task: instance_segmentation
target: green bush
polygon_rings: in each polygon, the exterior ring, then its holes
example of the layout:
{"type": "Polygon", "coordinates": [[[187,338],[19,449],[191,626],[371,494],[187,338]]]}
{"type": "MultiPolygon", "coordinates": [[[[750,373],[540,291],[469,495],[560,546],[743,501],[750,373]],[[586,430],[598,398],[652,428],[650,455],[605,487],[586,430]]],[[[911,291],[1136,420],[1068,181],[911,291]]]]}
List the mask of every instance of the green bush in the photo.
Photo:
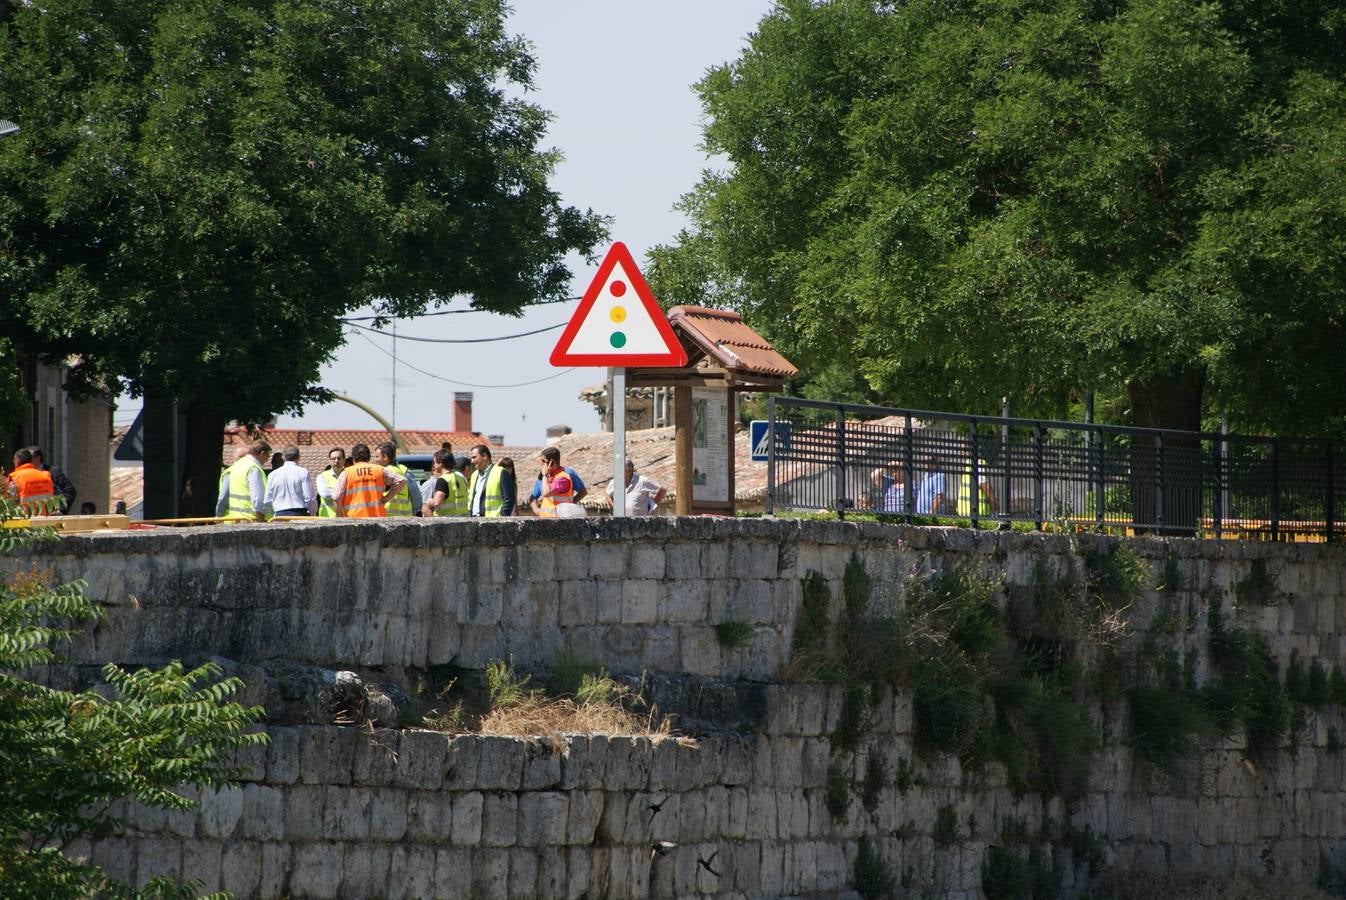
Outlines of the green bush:
{"type": "Polygon", "coordinates": [[[1126,607],[1141,597],[1151,577],[1149,568],[1126,543],[1117,542],[1107,550],[1086,557],[1087,586],[1090,593],[1105,609],[1114,610],[1126,607]]]}
{"type": "Polygon", "coordinates": [[[854,888],[866,900],[878,900],[891,894],[895,886],[894,878],[889,867],[882,859],[868,836],[861,836],[858,842],[857,855],[854,867],[854,888]]]}
{"type": "Polygon", "coordinates": [[[1201,703],[1182,692],[1138,685],[1131,690],[1129,698],[1132,720],[1132,746],[1135,753],[1159,770],[1175,775],[1184,774],[1200,750],[1199,735],[1212,726],[1201,703]]]}
{"type": "Polygon", "coordinates": [[[811,569],[804,578],[802,592],[802,606],[792,639],[792,649],[797,654],[806,654],[820,652],[825,648],[828,630],[828,608],[830,601],[830,591],[822,574],[811,569]]]}
{"type": "Polygon", "coordinates": [[[882,790],[888,778],[888,774],[882,754],[871,747],[866,756],[864,775],[860,788],[862,803],[867,812],[873,812],[877,809],[882,790]]]}
{"type": "Polygon", "coordinates": [[[952,805],[944,805],[938,809],[932,835],[935,843],[945,845],[957,843],[959,839],[959,828],[956,811],[952,805]]]}
{"type": "Polygon", "coordinates": [[[872,580],[858,554],[853,552],[847,563],[843,573],[842,595],[847,615],[852,619],[857,619],[866,612],[872,589],[872,580]]]}
{"type": "Polygon", "coordinates": [[[833,820],[839,822],[846,821],[851,785],[850,777],[843,767],[836,765],[830,765],[826,774],[826,781],[824,793],[824,804],[833,820]]]}
{"type": "Polygon", "coordinates": [[[993,845],[987,848],[982,870],[982,888],[988,900],[1056,900],[1061,874],[1047,860],[1044,854],[1036,847],[1031,849],[1026,858],[1012,849],[993,845]]]}
{"type": "Polygon", "coordinates": [[[716,625],[715,630],[717,641],[723,647],[730,650],[736,650],[747,646],[751,643],[755,630],[752,624],[743,620],[730,620],[716,625]]]}

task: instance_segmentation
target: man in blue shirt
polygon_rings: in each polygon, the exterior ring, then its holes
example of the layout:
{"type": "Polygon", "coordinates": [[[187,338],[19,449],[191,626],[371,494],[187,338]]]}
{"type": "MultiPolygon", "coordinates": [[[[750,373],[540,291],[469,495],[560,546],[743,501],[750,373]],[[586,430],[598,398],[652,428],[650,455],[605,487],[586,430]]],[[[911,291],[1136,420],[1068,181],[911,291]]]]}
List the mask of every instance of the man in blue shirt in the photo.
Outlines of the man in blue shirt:
{"type": "MultiPolygon", "coordinates": [[[[587,493],[587,489],[579,475],[572,468],[560,466],[560,451],[555,447],[548,447],[542,450],[539,460],[542,466],[543,472],[551,472],[557,469],[563,469],[571,480],[574,490],[574,502],[579,503],[587,493]]],[[[536,479],[529,496],[529,503],[535,515],[539,514],[542,494],[542,473],[536,479]]]]}

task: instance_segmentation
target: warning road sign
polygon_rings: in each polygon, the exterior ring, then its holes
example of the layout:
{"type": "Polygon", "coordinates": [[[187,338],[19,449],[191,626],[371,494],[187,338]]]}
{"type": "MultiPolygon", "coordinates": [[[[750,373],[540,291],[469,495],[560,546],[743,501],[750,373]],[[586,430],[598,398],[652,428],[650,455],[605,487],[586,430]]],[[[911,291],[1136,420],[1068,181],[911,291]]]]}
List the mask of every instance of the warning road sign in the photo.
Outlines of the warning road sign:
{"type": "Polygon", "coordinates": [[[551,353],[550,361],[553,366],[608,366],[623,367],[682,366],[686,364],[686,354],[638,269],[629,251],[623,243],[616,241],[605,256],[578,307],[551,353]]]}

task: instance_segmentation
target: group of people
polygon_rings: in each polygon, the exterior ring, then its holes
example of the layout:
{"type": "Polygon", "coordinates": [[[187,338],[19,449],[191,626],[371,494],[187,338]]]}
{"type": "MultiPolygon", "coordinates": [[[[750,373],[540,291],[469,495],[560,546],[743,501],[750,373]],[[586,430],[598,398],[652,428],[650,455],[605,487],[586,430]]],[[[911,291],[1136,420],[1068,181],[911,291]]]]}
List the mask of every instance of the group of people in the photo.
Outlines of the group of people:
{"type": "MultiPolygon", "coordinates": [[[[61,515],[73,510],[77,494],[76,488],[60,469],[46,466],[42,449],[36,445],[19,449],[13,456],[13,467],[9,473],[0,473],[0,491],[24,508],[28,515],[61,515]]],[[[81,514],[94,514],[93,503],[85,502],[80,509],[81,514]]]]}
{"type": "MultiPolygon", "coordinates": [[[[489,445],[473,445],[467,457],[455,457],[448,442],[432,455],[429,477],[419,484],[396,458],[396,446],[389,441],[372,448],[363,443],[354,444],[348,457],[343,447],[332,448],[328,454],[329,465],[314,479],[299,463],[299,448],[290,445],[274,456],[269,473],[262,465],[272,451],[266,440],[252,442],[222,474],[215,514],[223,518],[254,521],[314,515],[333,518],[432,517],[507,517],[516,513],[518,488],[514,462],[507,457],[495,462],[489,445]]],[[[539,456],[540,469],[526,500],[534,515],[544,518],[583,518],[586,514],[581,502],[589,492],[577,471],[561,464],[560,450],[547,446],[539,456]]],[[[635,473],[634,466],[627,464],[627,508],[630,515],[650,515],[664,496],[664,489],[635,473]]]]}
{"type": "MultiPolygon", "coordinates": [[[[901,461],[872,470],[869,477],[871,489],[859,498],[859,507],[881,513],[971,517],[972,488],[970,471],[951,476],[937,468],[938,462],[934,458],[926,460],[927,470],[924,474],[911,473],[912,503],[908,510],[906,465],[901,461]]],[[[985,463],[980,463],[978,482],[978,516],[988,516],[996,506],[989,475],[985,463]]]]}

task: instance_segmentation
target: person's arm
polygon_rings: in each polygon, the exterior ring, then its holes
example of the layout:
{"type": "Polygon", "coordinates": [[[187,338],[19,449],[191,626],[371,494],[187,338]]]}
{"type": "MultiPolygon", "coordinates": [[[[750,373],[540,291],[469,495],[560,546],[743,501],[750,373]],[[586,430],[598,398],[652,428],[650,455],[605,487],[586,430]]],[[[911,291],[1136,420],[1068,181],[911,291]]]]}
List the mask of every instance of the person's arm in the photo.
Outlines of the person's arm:
{"type": "Polygon", "coordinates": [[[501,516],[509,516],[513,515],[516,503],[517,493],[516,479],[514,473],[507,470],[502,470],[500,482],[501,489],[504,495],[501,512],[501,516]]]}
{"type": "Polygon", "coordinates": [[[390,467],[385,466],[383,469],[385,489],[383,500],[386,505],[397,491],[399,487],[407,481],[400,473],[390,467]]]}
{"type": "Polygon", "coordinates": [[[73,508],[77,493],[76,488],[62,470],[57,468],[51,468],[51,472],[56,493],[60,494],[63,498],[62,510],[68,512],[73,508]]]}
{"type": "Polygon", "coordinates": [[[267,488],[266,481],[260,469],[255,467],[248,470],[248,481],[250,498],[255,518],[260,521],[263,517],[267,502],[267,488]]]}
{"type": "Polygon", "coordinates": [[[565,469],[571,478],[574,495],[574,502],[579,503],[588,493],[587,488],[580,476],[572,469],[565,469]]]}
{"type": "Polygon", "coordinates": [[[230,471],[227,468],[221,475],[215,515],[222,518],[226,513],[228,509],[229,497],[228,499],[230,471]]]}
{"type": "Polygon", "coordinates": [[[336,484],[332,485],[332,509],[338,519],[342,519],[346,517],[346,506],[341,502],[341,498],[346,495],[346,473],[351,469],[347,469],[337,476],[336,484]]]}
{"type": "Polygon", "coordinates": [[[424,517],[429,517],[434,515],[435,510],[443,504],[447,497],[447,481],[443,478],[437,478],[433,487],[433,495],[428,499],[424,500],[422,507],[422,513],[424,517]]]}
{"type": "Polygon", "coordinates": [[[304,476],[303,487],[305,503],[305,507],[310,515],[316,514],[318,507],[318,502],[314,476],[309,473],[307,469],[303,469],[304,476]]]}

